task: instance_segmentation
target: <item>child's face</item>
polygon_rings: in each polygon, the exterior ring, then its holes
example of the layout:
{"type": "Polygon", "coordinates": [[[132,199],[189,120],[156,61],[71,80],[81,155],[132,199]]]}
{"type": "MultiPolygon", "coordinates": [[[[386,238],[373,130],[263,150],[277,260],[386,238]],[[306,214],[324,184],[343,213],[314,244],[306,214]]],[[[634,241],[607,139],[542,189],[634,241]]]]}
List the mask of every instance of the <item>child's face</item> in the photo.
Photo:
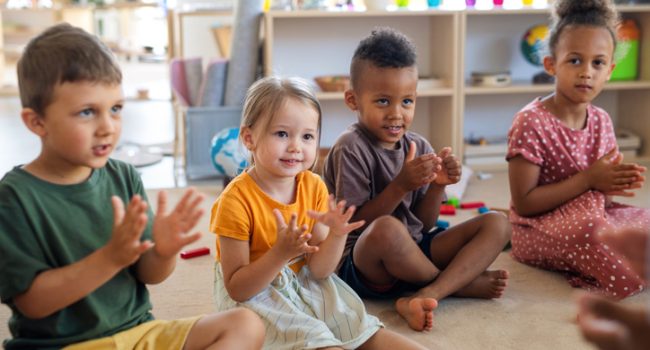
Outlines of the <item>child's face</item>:
{"type": "Polygon", "coordinates": [[[88,176],[91,170],[103,167],[106,163],[110,154],[116,146],[121,132],[121,113],[123,102],[123,94],[120,84],[109,85],[83,81],[71,83],[67,82],[55,87],[53,94],[53,101],[45,110],[43,116],[37,117],[39,125],[35,132],[41,137],[43,149],[38,159],[47,164],[59,176],[78,177],[88,176]]]}
{"type": "Polygon", "coordinates": [[[376,136],[383,148],[394,149],[395,145],[409,128],[414,117],[418,76],[417,67],[395,68],[380,68],[368,63],[363,69],[359,77],[358,82],[351,90],[346,91],[345,98],[346,103],[350,109],[357,111],[359,123],[376,136]]]}
{"type": "Polygon", "coordinates": [[[546,70],[556,77],[556,93],[561,97],[575,104],[589,103],[598,95],[611,75],[614,66],[613,59],[614,44],[610,34],[606,28],[587,26],[572,26],[564,29],[560,36],[556,46],[555,57],[546,57],[544,63],[546,70]]]}
{"type": "Polygon", "coordinates": [[[292,178],[302,171],[310,169],[315,160],[318,144],[318,113],[312,106],[294,98],[287,98],[271,122],[267,127],[263,122],[256,123],[251,130],[243,130],[243,140],[246,147],[252,152],[256,168],[259,173],[264,173],[270,176],[280,178],[288,177],[292,178]]]}

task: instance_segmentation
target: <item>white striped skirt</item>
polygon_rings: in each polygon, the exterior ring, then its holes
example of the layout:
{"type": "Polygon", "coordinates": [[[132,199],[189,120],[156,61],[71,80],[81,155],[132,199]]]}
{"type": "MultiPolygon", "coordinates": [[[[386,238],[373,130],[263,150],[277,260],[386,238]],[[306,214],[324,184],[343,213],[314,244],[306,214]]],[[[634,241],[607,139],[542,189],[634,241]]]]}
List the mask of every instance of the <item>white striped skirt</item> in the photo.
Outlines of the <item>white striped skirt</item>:
{"type": "Polygon", "coordinates": [[[355,349],[363,344],[384,325],[375,317],[367,314],[363,303],[356,293],[335,274],[325,279],[317,280],[312,277],[308,267],[304,265],[297,275],[286,265],[281,272],[268,287],[246,302],[238,303],[231,299],[225,288],[223,274],[218,261],[215,265],[215,277],[214,296],[217,309],[221,311],[238,306],[244,306],[256,312],[264,321],[266,328],[265,349],[312,349],[337,346],[346,349],[355,349]]]}

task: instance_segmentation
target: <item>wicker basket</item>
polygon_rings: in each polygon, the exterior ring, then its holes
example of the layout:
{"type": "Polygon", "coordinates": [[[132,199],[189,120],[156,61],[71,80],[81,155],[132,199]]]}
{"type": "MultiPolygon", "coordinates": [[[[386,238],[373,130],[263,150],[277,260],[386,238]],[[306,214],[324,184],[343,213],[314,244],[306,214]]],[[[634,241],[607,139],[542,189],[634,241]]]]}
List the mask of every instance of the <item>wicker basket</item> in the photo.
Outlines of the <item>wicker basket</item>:
{"type": "Polygon", "coordinates": [[[350,80],[349,76],[341,75],[334,75],[330,76],[323,76],[315,77],[314,79],[321,90],[325,92],[341,92],[346,90],[350,88],[350,80]]]}

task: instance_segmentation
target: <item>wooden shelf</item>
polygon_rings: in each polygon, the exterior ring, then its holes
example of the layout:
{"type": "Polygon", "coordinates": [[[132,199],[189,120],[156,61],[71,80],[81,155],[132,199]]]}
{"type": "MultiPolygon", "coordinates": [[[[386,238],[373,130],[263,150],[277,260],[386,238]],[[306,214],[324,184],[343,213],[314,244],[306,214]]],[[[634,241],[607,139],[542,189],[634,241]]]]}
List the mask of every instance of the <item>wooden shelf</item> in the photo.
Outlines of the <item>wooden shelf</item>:
{"type": "Polygon", "coordinates": [[[531,84],[530,82],[514,81],[510,86],[496,87],[467,86],[464,90],[466,95],[489,95],[512,94],[543,93],[552,92],[554,87],[552,84],[531,84]]]}
{"type": "MultiPolygon", "coordinates": [[[[455,149],[460,148],[462,141],[457,124],[458,90],[460,85],[457,73],[460,68],[457,54],[460,48],[460,11],[429,10],[421,11],[271,11],[265,14],[264,28],[265,38],[263,71],[265,75],[300,76],[309,80],[320,75],[348,74],[350,59],[360,40],[367,36],[379,25],[395,28],[411,38],[417,48],[419,74],[422,78],[418,83],[418,97],[416,114],[413,129],[430,140],[435,149],[450,145],[455,149]]],[[[338,136],[353,120],[354,115],[344,106],[342,92],[332,93],[319,92],[317,96],[321,102],[325,118],[321,143],[325,147],[330,146],[338,136]]]]}
{"type": "MultiPolygon", "coordinates": [[[[441,88],[439,89],[424,89],[422,90],[418,89],[418,97],[450,97],[454,95],[454,90],[451,88],[441,88]]],[[[338,100],[342,101],[344,98],[344,92],[321,92],[316,93],[317,98],[321,101],[331,101],[338,100]]]]}
{"type": "Polygon", "coordinates": [[[317,10],[310,10],[288,11],[274,10],[266,13],[266,19],[278,19],[282,18],[286,19],[291,18],[347,18],[382,17],[417,17],[446,16],[461,12],[458,10],[442,10],[432,9],[430,10],[415,11],[405,10],[383,11],[358,11],[336,10],[325,11],[317,10]]]}
{"type": "MultiPolygon", "coordinates": [[[[510,84],[512,85],[501,87],[490,87],[468,86],[464,89],[466,95],[490,95],[513,94],[549,93],[554,90],[554,84],[532,84],[528,82],[517,81],[510,84]]],[[[607,83],[604,88],[604,91],[623,90],[627,90],[650,89],[650,81],[616,81],[607,83]]]]}

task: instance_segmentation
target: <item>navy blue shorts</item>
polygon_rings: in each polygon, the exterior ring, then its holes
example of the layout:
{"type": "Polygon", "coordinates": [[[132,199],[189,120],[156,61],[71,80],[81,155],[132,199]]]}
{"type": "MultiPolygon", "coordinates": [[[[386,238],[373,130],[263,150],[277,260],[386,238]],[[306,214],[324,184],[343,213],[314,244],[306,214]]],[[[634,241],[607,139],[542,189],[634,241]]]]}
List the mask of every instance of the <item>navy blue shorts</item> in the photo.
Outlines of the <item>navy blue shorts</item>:
{"type": "MultiPolygon", "coordinates": [[[[354,264],[352,251],[344,260],[338,272],[338,276],[344,281],[363,298],[386,299],[394,299],[408,292],[412,292],[422,288],[422,285],[418,285],[404,281],[398,280],[391,286],[372,287],[362,278],[360,273],[354,264]]],[[[423,234],[423,238],[418,245],[420,249],[429,260],[431,260],[430,249],[430,245],[432,240],[436,235],[445,230],[444,228],[438,228],[428,233],[423,234]]]]}

